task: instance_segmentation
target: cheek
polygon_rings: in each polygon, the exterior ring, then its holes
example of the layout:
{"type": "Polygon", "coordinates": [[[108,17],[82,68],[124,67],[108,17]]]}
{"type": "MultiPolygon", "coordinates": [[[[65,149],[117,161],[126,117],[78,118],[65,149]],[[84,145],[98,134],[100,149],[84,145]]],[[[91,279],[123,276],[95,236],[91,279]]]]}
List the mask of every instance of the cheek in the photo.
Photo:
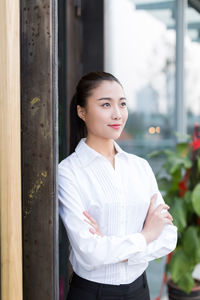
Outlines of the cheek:
{"type": "Polygon", "coordinates": [[[90,117],[89,116],[90,120],[98,122],[99,121],[101,121],[106,120],[109,114],[108,111],[102,109],[98,107],[96,107],[89,113],[90,117]]]}
{"type": "Polygon", "coordinates": [[[86,117],[86,125],[87,123],[89,127],[90,126],[94,127],[100,123],[102,123],[106,122],[107,116],[106,112],[101,110],[97,108],[93,108],[92,111],[88,111],[88,113],[86,117]]]}
{"type": "Polygon", "coordinates": [[[123,113],[123,121],[126,122],[128,118],[128,110],[126,109],[123,113]]]}

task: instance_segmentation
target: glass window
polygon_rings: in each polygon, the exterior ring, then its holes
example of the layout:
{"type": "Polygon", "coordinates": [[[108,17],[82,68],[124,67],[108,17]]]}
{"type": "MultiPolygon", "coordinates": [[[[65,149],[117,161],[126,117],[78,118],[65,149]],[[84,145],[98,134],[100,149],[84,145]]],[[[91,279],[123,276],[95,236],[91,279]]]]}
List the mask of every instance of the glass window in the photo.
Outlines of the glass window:
{"type": "Polygon", "coordinates": [[[189,134],[193,134],[193,129],[195,122],[200,122],[200,83],[199,85],[200,79],[200,13],[192,7],[187,7],[186,12],[186,17],[187,27],[185,43],[185,96],[187,116],[187,130],[189,134]]]}
{"type": "MultiPolygon", "coordinates": [[[[147,154],[154,150],[158,150],[162,148],[173,147],[175,142],[174,133],[176,130],[176,120],[185,119],[176,109],[175,86],[176,62],[176,21],[177,15],[181,16],[181,12],[178,12],[176,4],[181,0],[105,0],[105,70],[112,73],[120,80],[124,87],[129,104],[129,118],[124,131],[118,141],[125,150],[143,157],[148,158],[147,154]]],[[[187,26],[185,37],[185,55],[184,59],[185,75],[185,86],[181,87],[184,92],[185,98],[183,113],[185,112],[187,123],[187,133],[192,134],[195,122],[200,122],[200,30],[200,5],[195,1],[188,1],[189,4],[198,5],[199,7],[186,6],[185,11],[185,19],[187,26]]],[[[151,298],[154,299],[158,294],[161,282],[164,266],[164,258],[161,263],[151,262],[147,272],[150,285],[151,298]]],[[[161,160],[155,159],[150,162],[155,172],[159,169],[161,160]]]]}
{"type": "MultiPolygon", "coordinates": [[[[131,153],[147,158],[147,154],[154,150],[174,146],[175,118],[175,55],[176,51],[175,6],[175,1],[110,0],[105,2],[105,70],[114,74],[121,82],[124,87],[128,101],[129,111],[129,117],[124,131],[118,141],[122,148],[131,153]]],[[[158,263],[154,261],[150,263],[147,273],[150,288],[151,298],[154,299],[158,295],[164,270],[165,258],[158,263]]],[[[154,171],[158,171],[161,161],[157,159],[150,161],[154,171]]]]}
{"type": "Polygon", "coordinates": [[[174,88],[175,84],[175,45],[176,41],[175,34],[174,5],[174,1],[152,1],[122,0],[116,1],[112,0],[106,3],[106,9],[110,10],[109,21],[107,19],[105,49],[106,58],[105,63],[105,69],[118,77],[124,86],[129,105],[129,118],[125,129],[119,140],[120,144],[129,152],[145,157],[150,152],[165,147],[171,147],[173,144],[174,120],[175,92],[174,88]]]}

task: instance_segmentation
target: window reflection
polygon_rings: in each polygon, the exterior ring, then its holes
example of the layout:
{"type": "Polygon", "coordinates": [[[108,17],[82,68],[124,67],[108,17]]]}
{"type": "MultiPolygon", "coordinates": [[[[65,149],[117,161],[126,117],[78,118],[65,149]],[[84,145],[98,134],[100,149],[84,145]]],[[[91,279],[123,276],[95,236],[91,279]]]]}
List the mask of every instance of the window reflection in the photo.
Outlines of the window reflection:
{"type": "Polygon", "coordinates": [[[199,85],[200,79],[200,13],[192,7],[188,7],[186,11],[187,30],[186,35],[185,47],[186,51],[185,56],[185,85],[186,83],[185,90],[186,99],[187,121],[187,132],[192,135],[195,122],[200,123],[200,83],[199,85]]]}
{"type": "Polygon", "coordinates": [[[127,0],[115,1],[111,0],[109,5],[114,7],[113,8],[109,22],[113,31],[108,34],[106,41],[106,70],[116,75],[121,81],[127,94],[129,110],[129,118],[124,131],[119,140],[120,144],[128,151],[144,157],[153,150],[165,147],[171,147],[173,144],[175,90],[174,92],[175,78],[175,31],[174,8],[174,1],[135,1],[127,0]],[[119,17],[122,21],[119,26],[119,17]],[[110,50],[107,48],[112,49],[112,56],[110,50]]]}
{"type": "MultiPolygon", "coordinates": [[[[176,18],[177,14],[176,7],[176,0],[105,0],[105,70],[114,74],[122,83],[124,87],[128,101],[129,113],[129,118],[126,127],[119,140],[122,147],[127,151],[147,158],[147,154],[154,150],[165,148],[173,147],[175,142],[174,135],[176,128],[175,121],[178,116],[176,109],[175,88],[176,60],[176,18]]],[[[191,7],[186,7],[186,17],[187,27],[185,43],[185,111],[187,114],[187,129],[188,133],[193,133],[194,122],[200,122],[200,46],[200,15],[198,11],[191,7]]],[[[152,262],[149,267],[147,273],[150,285],[150,289],[152,300],[158,295],[164,268],[164,258],[161,263],[152,262]]],[[[150,162],[156,172],[163,161],[156,159],[150,162]]],[[[189,4],[193,1],[188,1],[189,4]]]]}

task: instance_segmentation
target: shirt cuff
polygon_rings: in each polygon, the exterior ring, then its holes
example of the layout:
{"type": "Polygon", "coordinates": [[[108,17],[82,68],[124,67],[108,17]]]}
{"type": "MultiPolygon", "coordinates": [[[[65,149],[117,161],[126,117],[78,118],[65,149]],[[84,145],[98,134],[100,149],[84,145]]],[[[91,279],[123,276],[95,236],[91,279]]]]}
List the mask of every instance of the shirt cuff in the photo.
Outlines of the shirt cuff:
{"type": "Polygon", "coordinates": [[[141,244],[142,250],[143,251],[145,251],[147,247],[147,242],[143,234],[141,233],[137,233],[139,242],[141,244]]]}

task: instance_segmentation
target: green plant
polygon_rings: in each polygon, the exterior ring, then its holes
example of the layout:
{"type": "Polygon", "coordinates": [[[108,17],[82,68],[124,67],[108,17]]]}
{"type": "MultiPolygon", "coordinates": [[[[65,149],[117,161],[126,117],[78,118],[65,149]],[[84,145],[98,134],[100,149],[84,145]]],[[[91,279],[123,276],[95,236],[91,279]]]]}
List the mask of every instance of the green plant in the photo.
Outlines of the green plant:
{"type": "Polygon", "coordinates": [[[200,150],[200,130],[196,125],[193,138],[188,136],[185,137],[185,141],[177,143],[174,150],[168,149],[150,153],[150,157],[157,157],[164,154],[164,163],[156,176],[158,181],[158,185],[165,201],[170,207],[170,212],[173,217],[173,222],[178,228],[178,241],[177,246],[169,262],[166,267],[167,274],[170,276],[174,283],[178,285],[181,289],[187,293],[191,291],[195,284],[192,274],[195,267],[200,261],[200,150]]]}

